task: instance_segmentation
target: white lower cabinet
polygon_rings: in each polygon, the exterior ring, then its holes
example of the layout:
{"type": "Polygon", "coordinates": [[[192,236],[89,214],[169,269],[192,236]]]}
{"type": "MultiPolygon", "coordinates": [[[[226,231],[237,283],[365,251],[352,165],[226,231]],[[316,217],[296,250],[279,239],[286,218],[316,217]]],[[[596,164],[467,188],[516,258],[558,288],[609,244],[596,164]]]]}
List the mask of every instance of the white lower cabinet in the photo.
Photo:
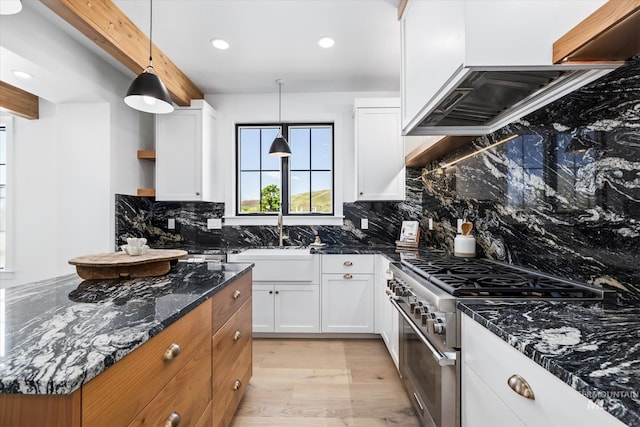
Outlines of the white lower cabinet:
{"type": "Polygon", "coordinates": [[[347,255],[323,255],[321,271],[321,306],[322,332],[331,333],[374,333],[374,255],[351,254],[347,255]]]}
{"type": "Polygon", "coordinates": [[[564,427],[569,426],[592,427],[616,427],[625,425],[620,421],[527,357],[512,347],[466,315],[462,315],[462,427],[511,427],[518,426],[539,427],[564,427]],[[517,374],[529,385],[535,399],[526,398],[516,392],[509,386],[508,379],[517,374]]]}
{"type": "Polygon", "coordinates": [[[300,284],[290,283],[282,284],[253,282],[253,332],[258,333],[277,333],[281,332],[294,333],[315,333],[320,332],[320,286],[316,284],[300,284]]]}
{"type": "Polygon", "coordinates": [[[376,318],[375,322],[376,328],[376,332],[380,333],[387,347],[389,353],[395,364],[397,369],[399,369],[399,323],[398,314],[396,310],[389,301],[389,297],[386,293],[387,289],[387,280],[391,278],[391,273],[389,270],[390,261],[385,257],[381,255],[377,255],[375,260],[376,264],[376,273],[375,278],[376,282],[375,289],[376,311],[376,318]]]}

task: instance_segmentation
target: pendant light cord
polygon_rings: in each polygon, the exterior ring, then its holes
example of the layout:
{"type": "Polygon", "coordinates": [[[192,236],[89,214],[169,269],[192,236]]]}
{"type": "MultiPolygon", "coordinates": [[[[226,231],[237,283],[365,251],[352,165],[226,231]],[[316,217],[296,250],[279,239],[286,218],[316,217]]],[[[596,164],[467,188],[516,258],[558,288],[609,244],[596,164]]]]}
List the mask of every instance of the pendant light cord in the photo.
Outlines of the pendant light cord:
{"type": "Polygon", "coordinates": [[[280,81],[278,81],[279,89],[279,124],[281,124],[281,94],[282,82],[280,81]]]}
{"type": "Polygon", "coordinates": [[[150,24],[149,45],[149,62],[151,67],[153,67],[152,64],[152,34],[153,22],[152,18],[153,14],[153,0],[150,0],[150,24]]]}

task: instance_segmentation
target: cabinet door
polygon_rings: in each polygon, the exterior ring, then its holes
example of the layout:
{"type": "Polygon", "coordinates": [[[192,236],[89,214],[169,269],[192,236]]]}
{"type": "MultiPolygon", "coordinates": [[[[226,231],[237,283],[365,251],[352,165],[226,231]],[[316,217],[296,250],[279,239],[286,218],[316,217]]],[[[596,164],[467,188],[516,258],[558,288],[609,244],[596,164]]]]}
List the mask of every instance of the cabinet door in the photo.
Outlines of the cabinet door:
{"type": "Polygon", "coordinates": [[[375,318],[376,329],[381,335],[387,347],[389,353],[397,369],[399,368],[399,327],[398,314],[396,310],[389,301],[389,297],[386,293],[387,289],[387,280],[391,278],[391,273],[389,270],[390,261],[382,255],[378,255],[376,259],[376,282],[375,297],[376,301],[375,318]]]}
{"type": "Polygon", "coordinates": [[[252,287],[252,296],[253,300],[252,305],[252,314],[253,332],[274,332],[274,298],[275,296],[273,284],[256,284],[254,283],[252,287]]]}
{"type": "Polygon", "coordinates": [[[156,116],[156,199],[161,200],[175,200],[179,201],[202,200],[202,110],[177,109],[169,115],[156,116]]]}
{"type": "Polygon", "coordinates": [[[404,145],[401,135],[400,116],[400,108],[356,108],[356,139],[357,161],[357,200],[405,200],[405,190],[404,145]]]}
{"type": "Polygon", "coordinates": [[[346,274],[342,275],[334,274],[324,274],[322,278],[322,332],[369,333],[374,333],[374,286],[372,274],[346,274]]]}
{"type": "Polygon", "coordinates": [[[289,332],[312,333],[320,331],[320,298],[319,285],[299,284],[279,284],[275,286],[274,311],[274,332],[289,332]]]}
{"type": "Polygon", "coordinates": [[[469,366],[463,363],[462,414],[462,427],[525,427],[525,425],[495,394],[469,366]]]}

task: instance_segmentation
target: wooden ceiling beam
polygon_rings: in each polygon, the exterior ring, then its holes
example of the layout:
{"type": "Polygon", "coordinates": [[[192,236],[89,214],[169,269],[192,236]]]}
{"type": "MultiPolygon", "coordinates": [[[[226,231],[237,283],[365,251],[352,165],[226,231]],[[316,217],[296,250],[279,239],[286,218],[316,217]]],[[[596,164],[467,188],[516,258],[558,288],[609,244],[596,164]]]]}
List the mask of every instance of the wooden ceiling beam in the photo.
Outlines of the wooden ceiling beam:
{"type": "Polygon", "coordinates": [[[35,95],[2,81],[0,81],[0,108],[21,117],[34,120],[39,118],[39,98],[35,95]]]}
{"type": "MultiPolygon", "coordinates": [[[[143,71],[148,65],[149,51],[149,38],[110,0],[40,0],[40,1],[137,75],[143,71]]],[[[154,68],[157,74],[163,81],[170,93],[174,102],[181,106],[189,106],[192,99],[204,99],[204,94],[175,64],[153,44],[152,52],[154,68]]]]}

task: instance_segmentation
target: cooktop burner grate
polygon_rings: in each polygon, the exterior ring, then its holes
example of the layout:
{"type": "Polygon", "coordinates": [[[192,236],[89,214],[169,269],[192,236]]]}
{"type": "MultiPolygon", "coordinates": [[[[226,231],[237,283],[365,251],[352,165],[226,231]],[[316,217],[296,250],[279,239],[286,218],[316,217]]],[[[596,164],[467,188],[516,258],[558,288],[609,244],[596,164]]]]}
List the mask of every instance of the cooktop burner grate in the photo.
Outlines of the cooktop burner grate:
{"type": "Polygon", "coordinates": [[[507,298],[529,298],[596,299],[601,296],[601,291],[590,287],[517,267],[497,263],[481,259],[455,258],[451,256],[442,254],[436,254],[431,256],[427,255],[417,259],[404,259],[402,263],[427,280],[456,297],[507,298]]]}

